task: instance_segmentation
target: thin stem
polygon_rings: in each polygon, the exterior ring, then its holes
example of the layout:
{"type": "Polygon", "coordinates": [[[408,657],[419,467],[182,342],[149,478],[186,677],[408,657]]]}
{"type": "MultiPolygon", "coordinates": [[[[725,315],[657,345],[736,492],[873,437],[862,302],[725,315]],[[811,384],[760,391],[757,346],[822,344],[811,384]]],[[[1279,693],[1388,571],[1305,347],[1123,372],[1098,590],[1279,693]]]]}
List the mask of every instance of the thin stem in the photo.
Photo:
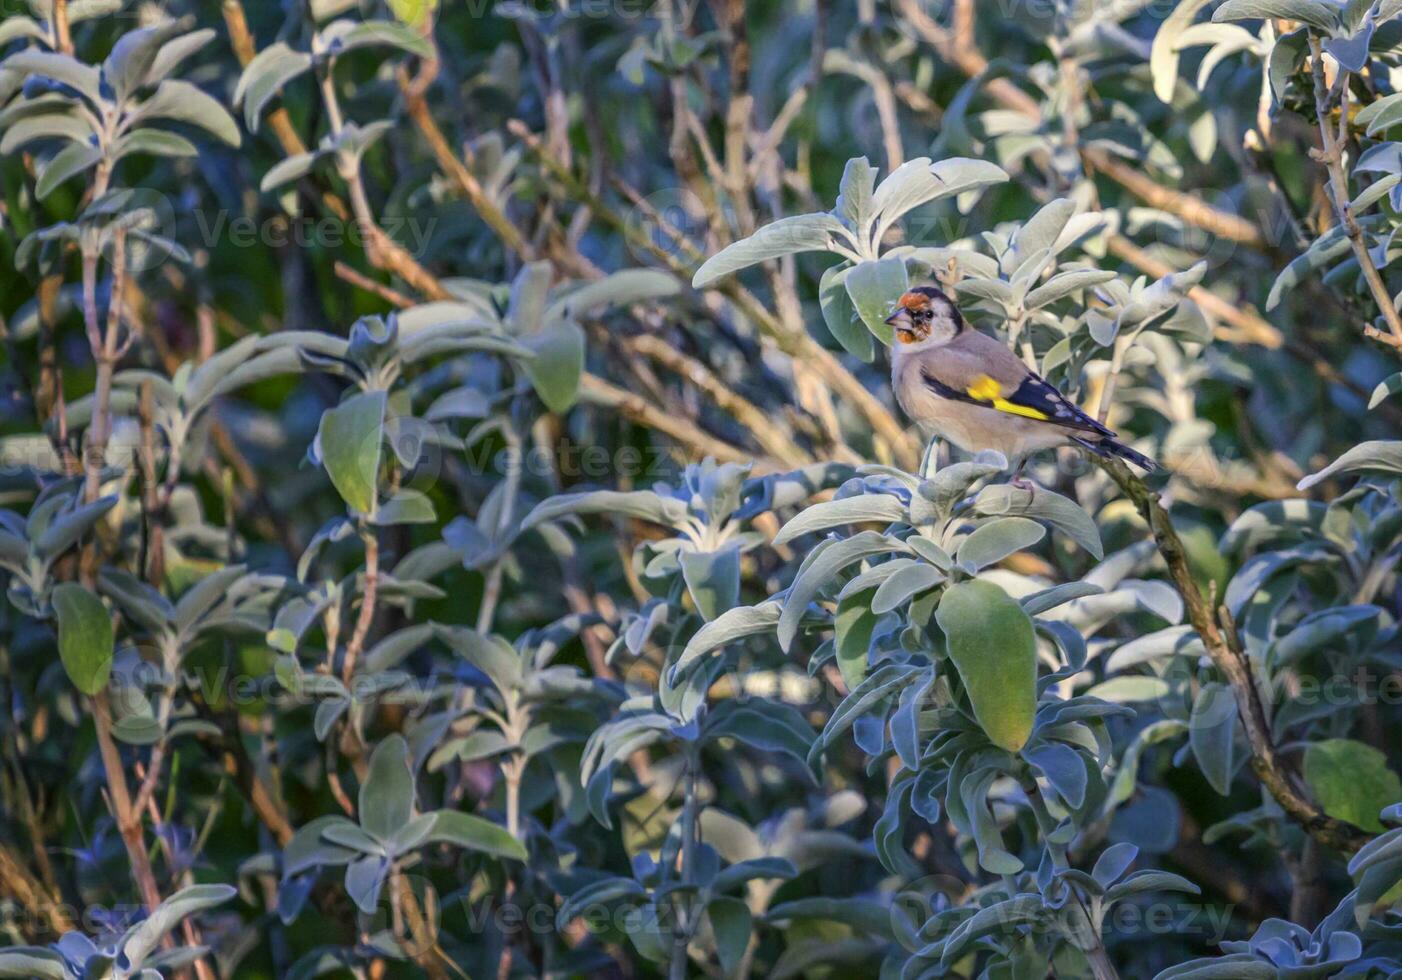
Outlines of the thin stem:
{"type": "Polygon", "coordinates": [[[64,54],[73,55],[74,50],[67,7],[67,0],[53,0],[52,11],[52,24],[55,49],[64,54]]]}
{"type": "Polygon", "coordinates": [[[1343,158],[1347,135],[1349,94],[1348,73],[1341,68],[1336,84],[1339,90],[1340,125],[1337,131],[1331,128],[1329,120],[1329,91],[1325,81],[1322,47],[1318,36],[1312,32],[1309,36],[1316,111],[1321,139],[1321,150],[1315,155],[1325,165],[1329,180],[1328,193],[1336,216],[1344,229],[1369,289],[1388,327],[1386,335],[1369,327],[1368,335],[1381,340],[1402,352],[1402,318],[1371,256],[1361,228],[1352,210],[1343,158]]]}
{"type": "MultiPolygon", "coordinates": [[[[697,770],[699,761],[693,748],[688,747],[684,757],[684,799],[681,829],[682,842],[681,861],[681,884],[694,885],[695,859],[699,803],[697,792],[697,770]]],[[[670,980],[686,980],[688,959],[687,950],[696,926],[696,910],[689,895],[678,895],[676,924],[673,931],[673,945],[669,973],[670,980]]]]}
{"type": "Polygon", "coordinates": [[[143,902],[149,911],[154,909],[162,902],[143,837],[141,812],[135,809],[129,791],[119,751],[112,735],[112,720],[106,689],[99,691],[92,699],[93,714],[100,755],[104,767],[113,815],[127,852],[132,874],[143,902]]]}
{"type": "Polygon", "coordinates": [[[375,613],[379,573],[379,541],[373,529],[367,528],[364,533],[366,554],[365,561],[365,575],[361,606],[351,637],[347,645],[343,667],[342,677],[347,686],[351,684],[357,661],[364,647],[375,613]]]}

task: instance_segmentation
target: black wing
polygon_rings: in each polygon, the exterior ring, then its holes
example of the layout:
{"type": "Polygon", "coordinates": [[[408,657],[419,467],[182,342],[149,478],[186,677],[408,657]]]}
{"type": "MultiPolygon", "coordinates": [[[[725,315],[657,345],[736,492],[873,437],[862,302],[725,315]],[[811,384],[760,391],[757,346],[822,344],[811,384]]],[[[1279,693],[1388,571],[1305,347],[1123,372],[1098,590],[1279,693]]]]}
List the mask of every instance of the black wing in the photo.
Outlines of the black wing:
{"type": "Polygon", "coordinates": [[[989,375],[980,375],[968,386],[961,389],[940,381],[927,370],[921,373],[925,384],[939,396],[1073,429],[1108,437],[1116,434],[1082,411],[1050,384],[1034,373],[1029,373],[1011,392],[989,375]]]}

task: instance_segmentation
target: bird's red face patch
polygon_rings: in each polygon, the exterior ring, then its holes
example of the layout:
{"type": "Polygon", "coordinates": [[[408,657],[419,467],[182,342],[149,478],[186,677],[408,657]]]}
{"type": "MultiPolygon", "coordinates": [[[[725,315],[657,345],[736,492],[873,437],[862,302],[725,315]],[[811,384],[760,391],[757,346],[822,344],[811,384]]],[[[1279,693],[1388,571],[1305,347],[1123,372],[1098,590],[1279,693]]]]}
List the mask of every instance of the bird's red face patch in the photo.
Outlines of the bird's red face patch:
{"type": "Polygon", "coordinates": [[[895,310],[885,322],[894,328],[894,337],[897,343],[909,344],[918,342],[928,336],[933,309],[930,297],[918,291],[908,291],[900,297],[895,310]]]}

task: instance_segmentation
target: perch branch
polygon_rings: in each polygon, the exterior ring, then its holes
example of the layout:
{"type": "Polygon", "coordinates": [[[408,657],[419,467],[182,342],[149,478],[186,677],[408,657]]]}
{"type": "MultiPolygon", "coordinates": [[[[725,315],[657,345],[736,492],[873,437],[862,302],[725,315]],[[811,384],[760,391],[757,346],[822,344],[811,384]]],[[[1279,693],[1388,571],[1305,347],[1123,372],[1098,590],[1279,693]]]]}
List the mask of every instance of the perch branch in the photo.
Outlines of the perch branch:
{"type": "Polygon", "coordinates": [[[1284,811],[1317,841],[1348,854],[1358,850],[1374,836],[1354,824],[1329,816],[1297,790],[1276,750],[1270,726],[1250,662],[1230,629],[1224,629],[1191,573],[1184,545],[1158,495],[1118,459],[1094,459],[1135,505],[1150,527],[1159,551],[1167,565],[1172,583],[1183,599],[1191,622],[1214,664],[1232,688],[1251,751],[1250,764],[1253,772],[1284,811]]]}

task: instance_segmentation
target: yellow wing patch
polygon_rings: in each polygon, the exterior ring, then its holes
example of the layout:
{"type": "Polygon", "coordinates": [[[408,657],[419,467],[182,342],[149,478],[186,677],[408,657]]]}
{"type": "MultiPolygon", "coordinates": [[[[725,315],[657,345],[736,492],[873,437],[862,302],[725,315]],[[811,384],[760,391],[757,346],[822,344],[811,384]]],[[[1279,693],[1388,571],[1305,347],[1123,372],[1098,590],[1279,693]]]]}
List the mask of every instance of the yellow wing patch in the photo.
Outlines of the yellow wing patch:
{"type": "Polygon", "coordinates": [[[1034,408],[1013,403],[1002,396],[1002,385],[989,375],[980,375],[966,390],[967,394],[975,400],[988,403],[997,410],[1037,420],[1048,420],[1051,416],[1034,408]]]}
{"type": "Polygon", "coordinates": [[[965,389],[972,398],[982,401],[992,401],[1002,396],[1002,388],[1001,384],[988,375],[979,375],[975,381],[965,389]]]}

